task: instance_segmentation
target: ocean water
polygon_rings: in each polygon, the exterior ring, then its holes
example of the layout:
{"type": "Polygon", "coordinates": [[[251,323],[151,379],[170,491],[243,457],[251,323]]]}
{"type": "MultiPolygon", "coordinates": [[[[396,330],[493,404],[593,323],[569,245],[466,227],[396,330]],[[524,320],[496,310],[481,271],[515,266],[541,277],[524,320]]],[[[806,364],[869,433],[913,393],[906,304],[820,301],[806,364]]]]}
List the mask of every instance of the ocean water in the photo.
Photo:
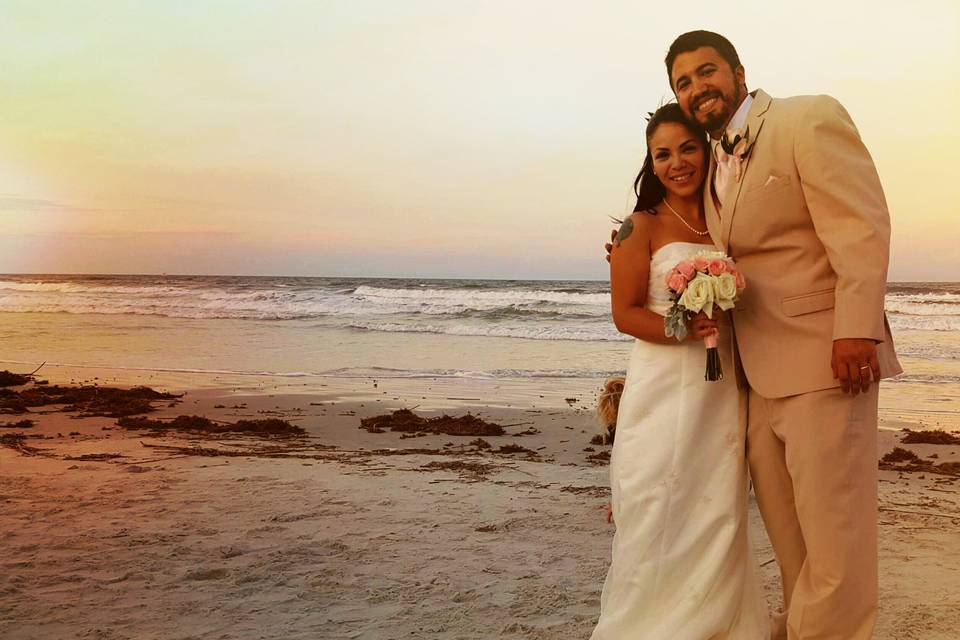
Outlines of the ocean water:
{"type": "MultiPolygon", "coordinates": [[[[314,378],[472,378],[490,380],[601,379],[624,370],[631,339],[618,333],[610,320],[608,283],[593,281],[516,281],[187,276],[102,276],[0,275],[0,359],[10,363],[51,363],[144,370],[211,372],[314,378]]],[[[940,424],[960,424],[960,283],[890,283],[885,304],[905,373],[886,385],[880,399],[888,414],[940,424]]]]}

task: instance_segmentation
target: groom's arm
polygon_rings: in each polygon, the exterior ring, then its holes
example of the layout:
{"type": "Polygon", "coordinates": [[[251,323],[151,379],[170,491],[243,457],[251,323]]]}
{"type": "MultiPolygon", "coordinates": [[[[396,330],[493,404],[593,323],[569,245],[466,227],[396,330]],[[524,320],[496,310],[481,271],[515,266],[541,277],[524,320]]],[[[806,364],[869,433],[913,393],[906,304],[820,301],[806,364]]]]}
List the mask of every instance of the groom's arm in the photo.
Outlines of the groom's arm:
{"type": "Polygon", "coordinates": [[[829,96],[818,96],[800,121],[794,152],[805,198],[817,235],[823,244],[836,275],[832,368],[844,391],[867,391],[871,377],[879,381],[880,375],[875,343],[885,340],[883,315],[889,254],[890,225],[888,210],[876,168],[849,115],[839,102],[829,96]],[[872,375],[860,368],[869,364],[872,375]]]}
{"type": "Polygon", "coordinates": [[[889,254],[890,226],[888,210],[876,168],[851,119],[840,103],[829,96],[818,96],[801,119],[795,142],[794,153],[807,206],[817,234],[824,246],[829,260],[837,276],[833,339],[869,339],[880,342],[885,338],[883,314],[889,254]]]}

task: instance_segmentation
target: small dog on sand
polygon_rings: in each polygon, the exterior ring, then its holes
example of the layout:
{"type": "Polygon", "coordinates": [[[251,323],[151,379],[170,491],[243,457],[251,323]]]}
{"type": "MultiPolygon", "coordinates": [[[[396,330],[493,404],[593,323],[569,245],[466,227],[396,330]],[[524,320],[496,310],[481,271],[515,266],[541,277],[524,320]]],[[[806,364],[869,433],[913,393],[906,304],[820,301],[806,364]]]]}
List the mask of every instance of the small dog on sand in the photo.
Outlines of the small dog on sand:
{"type": "Polygon", "coordinates": [[[618,410],[621,395],[623,391],[625,379],[620,376],[607,379],[599,396],[596,410],[601,426],[601,433],[604,445],[614,441],[618,410]]]}

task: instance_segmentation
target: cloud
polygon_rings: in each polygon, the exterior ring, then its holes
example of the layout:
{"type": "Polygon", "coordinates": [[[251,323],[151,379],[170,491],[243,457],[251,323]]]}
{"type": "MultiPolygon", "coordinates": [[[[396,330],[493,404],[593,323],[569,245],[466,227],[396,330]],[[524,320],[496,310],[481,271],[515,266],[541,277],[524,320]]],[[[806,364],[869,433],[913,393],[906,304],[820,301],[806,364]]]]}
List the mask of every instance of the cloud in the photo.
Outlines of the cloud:
{"type": "Polygon", "coordinates": [[[47,199],[15,196],[0,196],[0,211],[11,211],[37,213],[66,213],[71,212],[84,213],[105,211],[103,209],[77,206],[69,203],[59,202],[47,199]]]}

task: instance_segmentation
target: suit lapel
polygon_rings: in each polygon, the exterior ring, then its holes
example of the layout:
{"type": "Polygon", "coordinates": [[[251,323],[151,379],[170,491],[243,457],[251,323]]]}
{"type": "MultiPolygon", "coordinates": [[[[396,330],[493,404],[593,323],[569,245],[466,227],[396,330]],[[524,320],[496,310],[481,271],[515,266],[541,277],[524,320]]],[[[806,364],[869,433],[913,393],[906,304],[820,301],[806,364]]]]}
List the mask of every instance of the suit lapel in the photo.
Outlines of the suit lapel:
{"type": "Polygon", "coordinates": [[[726,247],[722,240],[722,225],[721,218],[718,211],[713,189],[714,177],[716,169],[716,161],[711,151],[707,176],[703,193],[703,199],[704,211],[707,227],[710,233],[711,238],[717,246],[726,252],[726,247]]]}
{"type": "Polygon", "coordinates": [[[759,137],[764,121],[764,115],[770,106],[771,100],[770,96],[761,90],[757,90],[746,121],[746,125],[749,129],[749,152],[743,164],[739,180],[731,179],[726,186],[722,199],[721,226],[720,236],[723,249],[727,251],[732,224],[732,220],[736,212],[737,203],[753,153],[753,147],[759,137]]]}

